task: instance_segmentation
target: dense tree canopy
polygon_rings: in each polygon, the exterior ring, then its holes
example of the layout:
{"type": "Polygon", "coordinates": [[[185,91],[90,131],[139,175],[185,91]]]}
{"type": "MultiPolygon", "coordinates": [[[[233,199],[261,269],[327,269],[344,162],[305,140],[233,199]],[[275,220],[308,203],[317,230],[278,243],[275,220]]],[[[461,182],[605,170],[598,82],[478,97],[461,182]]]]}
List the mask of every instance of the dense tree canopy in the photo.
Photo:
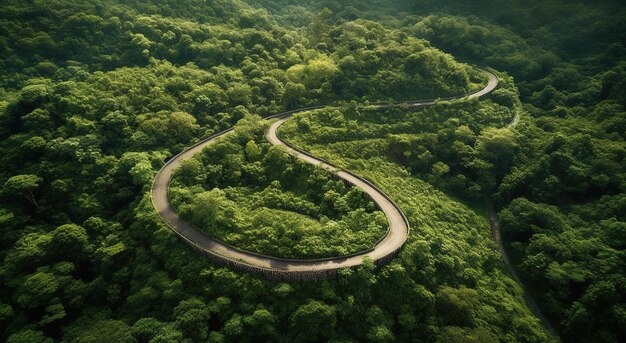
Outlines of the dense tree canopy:
{"type": "Polygon", "coordinates": [[[170,186],[170,196],[172,203],[182,216],[211,236],[241,249],[272,256],[288,258],[316,258],[341,256],[369,249],[384,235],[388,224],[384,214],[376,209],[374,203],[357,188],[349,186],[322,170],[290,157],[276,147],[271,147],[262,134],[266,127],[258,118],[250,116],[241,120],[235,127],[235,134],[225,138],[209,146],[199,155],[185,161],[177,171],[170,186]]]}
{"type": "MultiPolygon", "coordinates": [[[[349,141],[338,141],[349,132],[337,131],[331,123],[354,117],[353,110],[345,109],[330,122],[323,117],[303,115],[292,138],[301,146],[327,156],[344,156],[348,166],[363,166],[356,159],[371,159],[386,149],[389,153],[386,157],[403,165],[412,174],[458,197],[470,200],[494,193],[494,198],[502,210],[499,216],[509,252],[531,291],[537,298],[541,307],[567,341],[616,341],[624,338],[622,311],[625,293],[622,286],[623,252],[622,244],[624,177],[624,134],[617,128],[625,121],[624,101],[621,82],[616,77],[623,74],[623,24],[624,8],[613,1],[600,1],[592,7],[580,2],[533,2],[522,7],[517,1],[497,1],[484,7],[445,2],[445,8],[428,2],[415,1],[400,20],[384,17],[386,7],[373,16],[399,27],[411,26],[406,32],[425,37],[436,46],[472,62],[505,70],[515,78],[516,87],[502,86],[490,96],[492,102],[510,108],[520,119],[507,129],[499,122],[476,122],[484,113],[497,114],[483,103],[465,120],[463,112],[468,106],[450,109],[444,103],[434,111],[426,109],[410,116],[399,116],[391,125],[373,116],[363,116],[365,109],[360,110],[359,120],[366,120],[364,136],[350,135],[349,141]],[[409,14],[423,10],[422,5],[434,11],[422,18],[409,14]],[[445,120],[436,121],[437,116],[446,113],[445,120]],[[413,118],[420,118],[419,126],[412,124],[413,118]]],[[[459,331],[447,331],[450,340],[455,335],[476,336],[459,331]]],[[[355,5],[364,14],[367,7],[355,5]]],[[[336,15],[349,15],[347,9],[336,15]]]]}
{"type": "Polygon", "coordinates": [[[173,342],[343,341],[402,342],[543,342],[553,340],[524,303],[520,287],[507,275],[491,237],[482,206],[485,196],[493,198],[513,263],[564,341],[624,341],[625,164],[626,88],[625,10],[621,1],[438,1],[328,0],[50,1],[5,0],[0,7],[0,261],[0,340],[11,342],[173,342]],[[204,261],[179,242],[154,211],[148,191],[155,173],[169,158],[199,139],[237,124],[236,134],[187,161],[177,172],[170,194],[180,213],[210,234],[247,249],[279,256],[330,256],[367,248],[387,229],[384,217],[363,194],[334,179],[330,174],[294,160],[266,143],[257,117],[324,102],[338,106],[296,116],[280,133],[294,144],[365,177],[380,186],[406,213],[412,228],[409,241],[392,263],[377,269],[369,260],[356,270],[342,270],[337,278],[313,282],[276,282],[204,261]],[[502,83],[488,100],[445,102],[413,112],[400,108],[378,111],[367,102],[446,97],[478,90],[486,80],[469,63],[497,69],[502,83]]]}

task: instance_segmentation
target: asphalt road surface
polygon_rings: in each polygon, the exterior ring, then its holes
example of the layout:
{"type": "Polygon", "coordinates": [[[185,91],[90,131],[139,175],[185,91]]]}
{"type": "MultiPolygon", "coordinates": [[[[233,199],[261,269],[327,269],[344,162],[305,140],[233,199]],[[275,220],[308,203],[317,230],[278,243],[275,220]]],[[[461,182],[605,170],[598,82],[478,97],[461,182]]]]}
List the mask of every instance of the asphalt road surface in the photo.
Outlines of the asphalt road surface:
{"type": "MultiPolygon", "coordinates": [[[[271,120],[278,118],[265,133],[270,143],[284,147],[287,153],[314,165],[321,167],[343,179],[367,193],[387,217],[389,228],[385,236],[370,250],[342,257],[316,260],[291,260],[261,255],[240,250],[209,237],[193,226],[180,218],[171,205],[168,198],[168,186],[174,171],[181,163],[199,152],[206,146],[229,134],[230,130],[222,132],[201,141],[169,160],[157,174],[152,185],[152,198],[154,206],[167,225],[186,243],[206,255],[215,256],[222,261],[226,260],[228,264],[259,270],[275,271],[283,274],[322,271],[334,271],[341,268],[358,266],[363,263],[363,258],[367,256],[375,262],[388,261],[402,246],[407,240],[410,228],[405,216],[397,205],[383,192],[367,181],[351,173],[339,169],[306,153],[294,149],[286,145],[276,134],[276,130],[294,114],[311,109],[307,108],[277,114],[266,119],[271,120]]],[[[498,85],[498,79],[493,73],[481,70],[488,78],[488,82],[484,88],[471,94],[442,99],[449,100],[464,98],[478,98],[491,92],[498,85]]],[[[435,100],[424,100],[375,105],[380,107],[401,106],[426,106],[434,104],[435,100]]],[[[320,109],[326,106],[315,106],[320,109]]]]}

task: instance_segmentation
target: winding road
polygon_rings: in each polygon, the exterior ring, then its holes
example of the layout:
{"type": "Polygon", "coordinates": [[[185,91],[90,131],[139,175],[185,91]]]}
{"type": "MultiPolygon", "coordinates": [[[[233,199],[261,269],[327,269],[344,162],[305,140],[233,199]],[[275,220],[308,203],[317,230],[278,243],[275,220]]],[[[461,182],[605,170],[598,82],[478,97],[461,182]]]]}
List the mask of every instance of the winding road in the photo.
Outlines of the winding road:
{"type": "MultiPolygon", "coordinates": [[[[384,237],[380,239],[372,249],[341,257],[311,260],[298,260],[277,258],[240,250],[227,244],[207,236],[189,223],[181,219],[170,204],[168,197],[168,187],[174,171],[183,162],[202,150],[206,146],[231,133],[232,129],[223,131],[199,142],[169,160],[156,175],[152,187],[152,201],[160,216],[178,237],[198,252],[207,257],[238,269],[260,273],[268,278],[290,280],[319,279],[334,275],[339,269],[355,267],[363,263],[363,258],[368,257],[378,265],[386,263],[393,258],[408,238],[410,229],[408,221],[399,207],[383,192],[370,182],[348,171],[342,170],[308,153],[288,145],[277,136],[276,130],[295,113],[323,108],[328,106],[315,106],[281,113],[267,117],[266,120],[277,119],[266,132],[266,137],[271,144],[283,146],[286,153],[331,172],[340,178],[361,189],[372,199],[387,218],[389,227],[384,237]]],[[[488,78],[487,84],[479,91],[466,95],[437,99],[441,100],[451,100],[465,98],[479,98],[491,92],[498,84],[498,77],[489,71],[481,70],[488,78]]],[[[436,104],[436,99],[401,102],[389,104],[373,104],[380,108],[399,106],[418,107],[436,104]]]]}
{"type": "MultiPolygon", "coordinates": [[[[533,297],[528,290],[517,272],[513,264],[509,258],[504,245],[496,212],[491,197],[487,197],[486,200],[487,213],[490,223],[492,237],[496,243],[501,254],[502,260],[510,275],[521,287],[523,292],[523,296],[529,308],[542,323],[556,341],[561,342],[558,333],[537,304],[533,297]]],[[[521,110],[517,110],[513,119],[507,126],[507,128],[513,128],[518,125],[521,115],[521,110]]]]}

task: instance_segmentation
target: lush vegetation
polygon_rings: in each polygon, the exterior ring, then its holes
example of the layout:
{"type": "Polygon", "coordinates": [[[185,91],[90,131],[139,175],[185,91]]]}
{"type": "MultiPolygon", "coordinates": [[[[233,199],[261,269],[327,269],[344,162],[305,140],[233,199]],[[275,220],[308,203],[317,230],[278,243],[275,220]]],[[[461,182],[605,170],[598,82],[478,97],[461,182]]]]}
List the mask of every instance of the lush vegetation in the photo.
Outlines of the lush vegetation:
{"type": "MultiPolygon", "coordinates": [[[[0,242],[0,311],[1,339],[9,342],[334,341],[544,342],[552,339],[524,304],[520,288],[505,272],[482,209],[485,196],[493,196],[511,257],[542,308],[565,341],[624,341],[626,334],[624,258],[626,81],[625,10],[621,1],[379,1],[222,0],[214,1],[26,1],[6,0],[0,6],[0,242]],[[306,105],[346,101],[345,107],[301,115],[280,133],[296,144],[374,181],[404,208],[413,229],[409,241],[396,260],[377,271],[370,262],[327,282],[279,283],[236,272],[200,258],[179,242],[154,211],[148,191],[155,172],[166,160],[196,140],[248,119],[306,105]],[[349,103],[439,97],[465,93],[479,88],[485,80],[474,68],[458,60],[500,70],[505,83],[490,100],[444,103],[414,113],[394,109],[383,113],[349,103]],[[523,115],[518,126],[505,128],[514,116],[523,115]]],[[[297,222],[319,231],[309,237],[339,240],[346,251],[372,240],[354,233],[379,217],[362,195],[336,182],[326,173],[301,164],[264,145],[258,134],[244,140],[219,143],[188,163],[175,180],[179,209],[194,221],[194,203],[199,197],[218,224],[224,215],[214,207],[257,208],[234,221],[275,218],[297,222]],[[344,233],[323,236],[333,221],[344,233]],[[218,172],[227,167],[242,174],[218,172]]],[[[310,252],[291,242],[272,224],[276,239],[248,248],[290,256],[334,254],[340,248],[319,241],[310,252]],[[277,250],[284,242],[289,250],[277,250]]],[[[253,240],[259,226],[239,226],[246,235],[229,238],[221,225],[208,224],[210,232],[243,245],[253,240]]]]}
{"type": "MultiPolygon", "coordinates": [[[[471,106],[457,107],[453,116],[448,106],[423,111],[402,121],[407,125],[420,118],[421,127],[413,126],[409,135],[397,135],[397,128],[381,129],[379,137],[359,144],[353,151],[362,157],[387,149],[386,157],[400,163],[412,173],[456,197],[470,201],[491,195],[502,210],[499,215],[509,252],[544,312],[566,341],[623,341],[625,297],[624,281],[624,234],[625,150],[623,128],[626,124],[624,78],[624,8],[616,2],[602,1],[592,6],[577,2],[532,2],[500,1],[484,6],[470,6],[449,2],[437,5],[416,1],[416,5],[408,5],[399,19],[386,16],[385,5],[375,16],[393,26],[408,27],[407,32],[427,38],[437,46],[465,60],[503,70],[513,76],[523,104],[524,114],[520,124],[509,129],[489,129],[481,122],[477,127],[471,119],[457,122],[471,106]],[[435,125],[421,117],[426,113],[430,119],[448,113],[450,121],[435,125]],[[423,17],[412,15],[423,11],[422,4],[433,12],[423,17]]],[[[355,142],[317,150],[327,156],[338,156],[355,142]]],[[[492,100],[510,108],[516,104],[495,94],[492,100]]],[[[339,16],[346,16],[350,11],[365,13],[367,9],[355,4],[351,10],[344,9],[339,16]]],[[[299,139],[306,130],[299,130],[294,139],[304,146],[313,138],[299,139]]],[[[481,119],[482,111],[474,109],[475,119],[481,119]]]]}
{"type": "Polygon", "coordinates": [[[500,85],[489,101],[477,100],[457,100],[450,102],[442,102],[438,105],[409,111],[403,107],[381,110],[373,106],[359,107],[353,103],[337,109],[327,109],[298,115],[298,121],[285,124],[285,130],[288,135],[297,129],[296,145],[308,150],[315,145],[324,146],[326,151],[317,152],[328,158],[339,155],[366,160],[379,157],[386,158],[403,166],[415,176],[455,195],[473,201],[482,201],[485,194],[489,194],[511,166],[513,154],[519,147],[513,134],[507,129],[502,128],[519,116],[520,106],[517,91],[507,76],[501,75],[500,85]]]}
{"type": "Polygon", "coordinates": [[[626,301],[624,250],[625,220],[624,193],[626,189],[624,127],[626,123],[624,80],[624,19],[626,12],[618,2],[601,1],[591,6],[578,2],[569,3],[553,2],[532,4],[526,11],[514,10],[490,23],[485,23],[486,18],[463,20],[434,16],[414,28],[438,46],[476,63],[488,63],[495,68],[501,68],[515,76],[528,115],[514,131],[519,149],[513,154],[510,169],[496,186],[495,199],[503,209],[500,213],[502,231],[510,244],[508,249],[543,310],[566,341],[620,341],[626,337],[624,329],[626,301]],[[470,35],[482,35],[483,39],[472,39],[473,50],[468,40],[458,39],[460,31],[470,35]],[[509,28],[495,26],[507,21],[509,28]],[[513,50],[508,47],[512,42],[517,48],[513,50]]]}
{"type": "Polygon", "coordinates": [[[313,258],[336,257],[370,249],[384,236],[388,225],[383,213],[375,210],[375,204],[358,188],[349,186],[322,169],[313,166],[288,155],[278,147],[271,147],[262,134],[267,127],[257,118],[251,116],[243,119],[235,127],[234,134],[225,137],[203,149],[202,153],[184,162],[175,174],[169,191],[172,203],[183,218],[188,220],[211,236],[240,249],[271,256],[287,258],[313,258]]]}
{"type": "MultiPolygon", "coordinates": [[[[447,314],[438,339],[444,341],[465,341],[464,337],[476,337],[476,341],[498,340],[510,335],[531,341],[551,340],[537,320],[522,303],[520,287],[508,277],[501,264],[499,254],[490,237],[489,223],[483,213],[453,198],[412,174],[409,170],[387,153],[399,135],[407,135],[414,123],[429,120],[419,112],[406,113],[399,110],[380,111],[365,107],[347,105],[341,108],[321,110],[300,114],[281,127],[280,136],[317,156],[321,156],[372,181],[395,200],[406,214],[412,228],[411,238],[400,254],[400,258],[389,267],[396,265],[411,274],[410,278],[433,293],[437,310],[447,314]],[[363,137],[350,134],[350,122],[359,117],[363,122],[363,137]],[[500,332],[488,328],[482,323],[508,323],[512,325],[500,332]],[[452,304],[461,299],[475,301],[475,305],[452,304]],[[328,143],[322,138],[316,141],[312,136],[333,138],[335,143],[328,143]],[[478,306],[471,311],[467,306],[478,306]]],[[[491,102],[484,104],[472,101],[476,107],[483,107],[485,116],[475,121],[502,122],[511,112],[489,111],[497,106],[491,102]]],[[[442,104],[433,109],[433,113],[451,106],[461,106],[457,104],[442,104]]],[[[473,117],[464,117],[473,121],[473,117]]]]}

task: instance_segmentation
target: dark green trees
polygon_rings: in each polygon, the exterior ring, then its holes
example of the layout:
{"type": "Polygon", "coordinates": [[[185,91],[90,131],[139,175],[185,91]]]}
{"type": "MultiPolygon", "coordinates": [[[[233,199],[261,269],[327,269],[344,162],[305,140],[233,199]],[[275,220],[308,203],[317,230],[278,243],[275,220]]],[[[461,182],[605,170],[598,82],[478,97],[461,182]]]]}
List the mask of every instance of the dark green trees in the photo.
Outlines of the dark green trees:
{"type": "Polygon", "coordinates": [[[36,175],[28,174],[23,175],[18,175],[10,177],[5,183],[3,187],[3,193],[8,197],[19,196],[21,195],[26,198],[26,200],[36,207],[38,206],[33,192],[39,187],[39,184],[44,180],[36,175]]]}
{"type": "MultiPolygon", "coordinates": [[[[162,342],[181,341],[290,341],[303,332],[302,340],[383,341],[546,341],[550,339],[522,303],[519,289],[502,271],[483,216],[456,199],[467,199],[481,205],[484,195],[493,193],[514,261],[567,341],[623,341],[624,168],[624,8],[620,1],[570,2],[502,2],[416,1],[398,6],[392,1],[144,1],[54,2],[5,0],[0,7],[0,238],[0,340],[11,342],[94,341],[162,342]],[[171,156],[201,138],[227,128],[251,114],[263,116],[307,105],[355,100],[345,108],[302,116],[288,136],[296,144],[374,181],[403,207],[414,229],[410,241],[393,263],[377,271],[369,263],[359,270],[345,271],[336,279],[313,283],[277,283],[219,267],[185,249],[159,220],[146,193],[155,171],[171,156]],[[448,96],[475,90],[484,82],[472,67],[455,61],[447,52],[464,61],[509,72],[516,84],[506,76],[489,101],[443,104],[417,112],[367,110],[355,103],[448,96]],[[503,128],[523,105],[522,120],[511,133],[487,127],[503,128]]],[[[339,253],[341,247],[374,240],[384,223],[362,196],[320,172],[300,166],[255,138],[255,125],[248,125],[233,144],[222,144],[200,161],[188,161],[177,176],[188,190],[173,190],[181,205],[218,186],[225,192],[203,200],[228,210],[233,203],[261,210],[249,218],[215,216],[213,224],[240,220],[258,228],[232,238],[286,256],[295,249],[310,256],[339,253]]]]}

